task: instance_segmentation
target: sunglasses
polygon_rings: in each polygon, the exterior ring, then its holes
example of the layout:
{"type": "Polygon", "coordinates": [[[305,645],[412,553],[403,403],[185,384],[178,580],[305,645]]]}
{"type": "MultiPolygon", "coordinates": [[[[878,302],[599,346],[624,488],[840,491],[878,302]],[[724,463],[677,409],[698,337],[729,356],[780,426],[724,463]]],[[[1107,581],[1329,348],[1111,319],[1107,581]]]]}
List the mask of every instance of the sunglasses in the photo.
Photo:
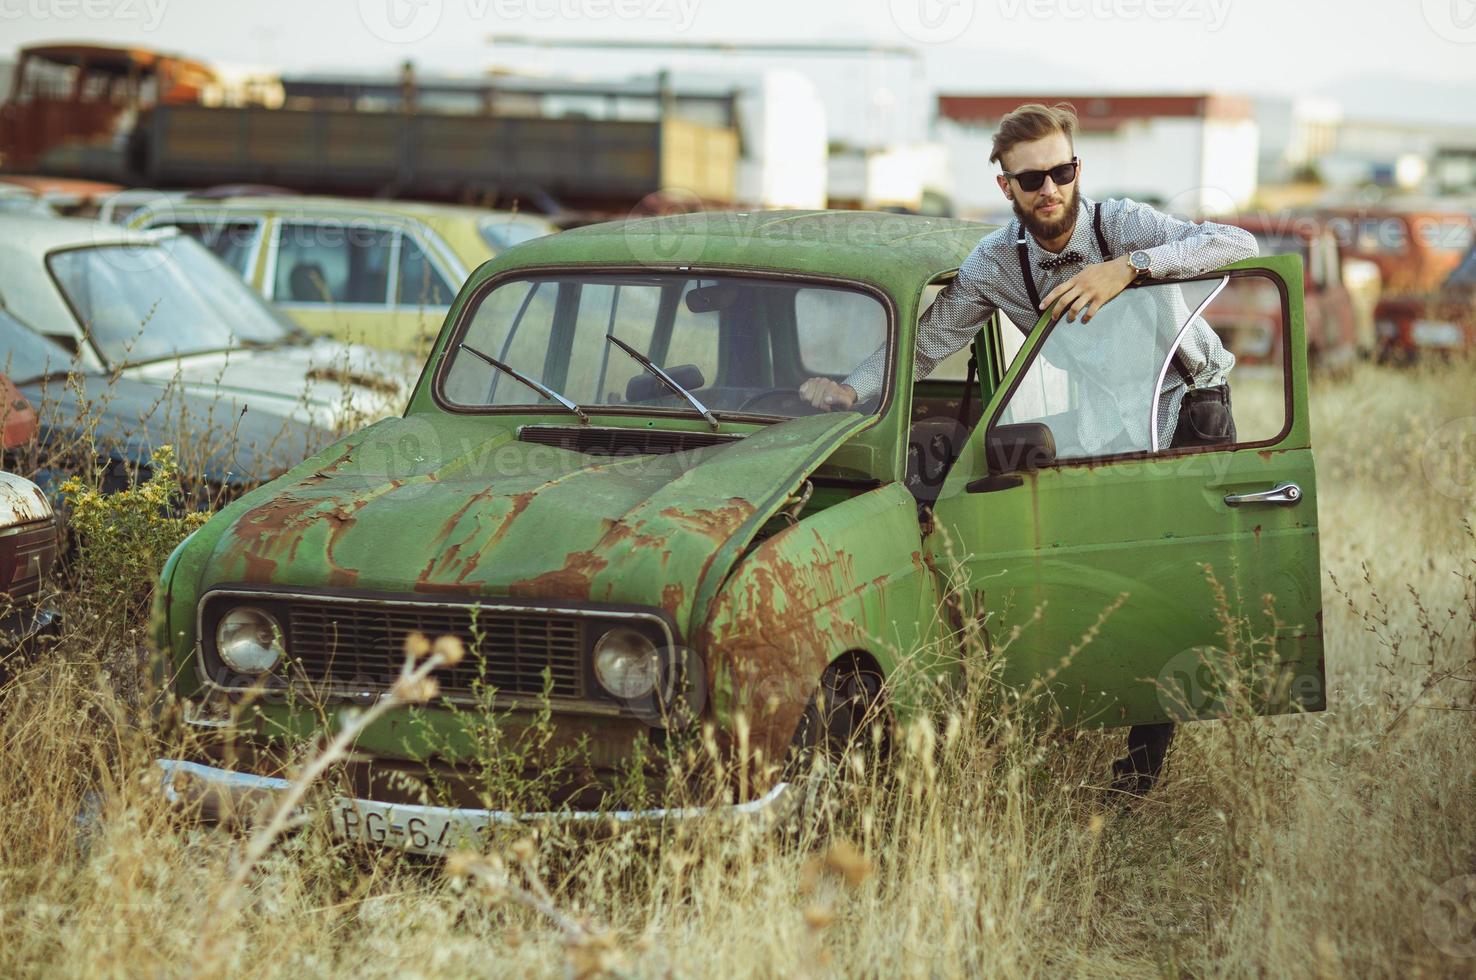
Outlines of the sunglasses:
{"type": "Polygon", "coordinates": [[[1073,157],[1070,162],[1058,165],[1047,170],[1027,170],[1014,173],[1002,171],[1004,176],[1015,179],[1022,190],[1029,192],[1039,191],[1048,175],[1056,186],[1068,185],[1075,180],[1080,163],[1079,158],[1073,157]]]}

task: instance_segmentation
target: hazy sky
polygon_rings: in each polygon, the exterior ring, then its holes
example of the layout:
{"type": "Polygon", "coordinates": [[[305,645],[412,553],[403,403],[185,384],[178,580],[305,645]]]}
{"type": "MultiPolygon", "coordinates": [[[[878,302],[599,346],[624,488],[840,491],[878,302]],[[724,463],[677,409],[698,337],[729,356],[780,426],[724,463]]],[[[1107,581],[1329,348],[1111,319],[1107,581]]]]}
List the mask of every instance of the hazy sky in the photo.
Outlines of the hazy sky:
{"type": "MultiPolygon", "coordinates": [[[[682,41],[862,41],[916,47],[922,54],[921,64],[900,69],[936,89],[995,91],[1079,89],[1084,86],[1133,91],[1188,90],[1285,93],[1317,91],[1372,74],[1441,83],[1439,87],[1413,87],[1411,101],[1442,101],[1439,92],[1453,84],[1468,93],[1476,86],[1476,0],[1347,0],[1338,3],[1289,0],[791,0],[173,0],[0,0],[0,51],[45,39],[84,39],[160,47],[223,62],[259,63],[292,71],[389,70],[408,56],[426,73],[475,73],[493,66],[568,74],[629,74],[651,71],[661,59],[649,52],[612,55],[496,47],[486,41],[489,35],[682,41]]],[[[1455,109],[1476,124],[1476,108],[1466,101],[1455,109]]]]}

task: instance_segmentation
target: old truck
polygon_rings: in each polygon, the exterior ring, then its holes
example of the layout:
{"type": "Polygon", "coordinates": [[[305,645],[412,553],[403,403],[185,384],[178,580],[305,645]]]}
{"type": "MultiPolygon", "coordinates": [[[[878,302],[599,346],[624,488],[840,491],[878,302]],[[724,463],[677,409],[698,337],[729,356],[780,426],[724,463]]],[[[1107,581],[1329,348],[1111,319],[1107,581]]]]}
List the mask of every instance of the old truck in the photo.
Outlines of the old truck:
{"type": "Polygon", "coordinates": [[[669,216],[592,226],[520,245],[476,270],[457,296],[406,414],[366,428],[223,509],[172,554],[158,582],[152,632],[196,750],[159,761],[167,792],[215,814],[282,791],[293,746],[385,697],[411,635],[459,637],[470,654],[442,672],[430,703],[394,709],[363,731],[325,806],[334,831],[349,838],[435,853],[501,824],[542,819],[671,819],[712,812],[779,814],[804,785],[790,761],[860,718],[906,723],[928,710],[930,693],[961,681],[960,610],[992,637],[1021,627],[999,663],[1003,684],[1044,689],[1040,708],[1062,725],[1121,726],[1215,718],[1227,709],[1213,679],[1222,668],[1266,668],[1258,712],[1314,711],[1324,706],[1315,480],[1309,427],[1300,258],[1271,256],[1186,281],[1133,286],[1084,325],[1041,320],[1025,336],[996,317],[980,325],[975,381],[913,379],[918,314],[989,227],[956,220],[849,212],[734,212],[669,216]],[[1156,408],[1173,353],[1193,321],[1215,322],[1217,301],[1231,281],[1260,280],[1279,296],[1280,364],[1233,382],[1238,443],[1171,449],[1156,408]],[[887,379],[879,396],[844,412],[816,412],[795,390],[808,376],[843,378],[866,357],[880,358],[887,379]],[[695,737],[728,761],[729,779],[699,807],[676,808],[668,794],[692,769],[677,748],[695,737]],[[1225,615],[1237,617],[1256,644],[1226,641],[1225,615]],[[532,797],[518,776],[564,774],[532,797]],[[631,791],[633,774],[667,788],[649,797],[631,791]]]}

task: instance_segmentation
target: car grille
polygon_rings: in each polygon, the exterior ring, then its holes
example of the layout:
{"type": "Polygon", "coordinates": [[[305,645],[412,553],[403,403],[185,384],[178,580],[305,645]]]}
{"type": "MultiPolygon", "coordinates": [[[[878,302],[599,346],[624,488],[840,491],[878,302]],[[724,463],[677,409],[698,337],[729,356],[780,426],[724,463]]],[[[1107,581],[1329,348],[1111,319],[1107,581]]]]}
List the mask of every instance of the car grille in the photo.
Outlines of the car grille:
{"type": "Polygon", "coordinates": [[[416,603],[388,604],[347,601],[291,601],[286,645],[290,657],[312,682],[364,691],[381,691],[393,683],[403,662],[405,638],[416,631],[432,639],[447,635],[459,637],[469,653],[458,665],[439,669],[435,674],[443,695],[468,696],[493,688],[500,694],[541,695],[545,689],[545,671],[549,675],[551,696],[576,698],[585,696],[585,622],[565,614],[512,610],[477,609],[475,625],[482,639],[473,641],[473,608],[416,603]]]}
{"type": "Polygon", "coordinates": [[[542,444],[591,455],[650,454],[669,454],[734,442],[742,436],[692,431],[670,431],[622,428],[539,426],[524,426],[517,435],[520,441],[542,444]]]}

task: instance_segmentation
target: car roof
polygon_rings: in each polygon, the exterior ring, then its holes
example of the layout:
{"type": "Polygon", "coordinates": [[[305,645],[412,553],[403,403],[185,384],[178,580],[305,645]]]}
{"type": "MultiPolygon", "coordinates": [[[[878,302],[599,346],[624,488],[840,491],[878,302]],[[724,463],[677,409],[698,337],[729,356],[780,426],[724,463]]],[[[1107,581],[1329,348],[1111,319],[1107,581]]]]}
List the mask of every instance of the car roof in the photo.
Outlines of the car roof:
{"type": "Polygon", "coordinates": [[[997,226],[967,220],[882,212],[781,210],[777,211],[708,211],[623,220],[581,227],[519,245],[486,268],[490,272],[535,265],[638,265],[652,268],[713,267],[789,272],[869,281],[885,288],[910,289],[957,268],[979,240],[997,226]]]}
{"type": "Polygon", "coordinates": [[[143,244],[157,241],[158,233],[131,230],[118,225],[81,218],[50,217],[21,215],[0,215],[0,251],[21,254],[40,255],[61,248],[98,245],[143,244]]]}
{"type": "Polygon", "coordinates": [[[429,219],[451,217],[481,218],[486,217],[506,218],[515,214],[532,219],[547,220],[545,216],[526,212],[500,211],[468,205],[446,204],[415,201],[376,200],[307,195],[274,195],[251,195],[215,199],[185,197],[169,202],[171,206],[183,210],[214,210],[255,212],[274,212],[291,210],[322,211],[368,215],[411,217],[429,219]]]}

